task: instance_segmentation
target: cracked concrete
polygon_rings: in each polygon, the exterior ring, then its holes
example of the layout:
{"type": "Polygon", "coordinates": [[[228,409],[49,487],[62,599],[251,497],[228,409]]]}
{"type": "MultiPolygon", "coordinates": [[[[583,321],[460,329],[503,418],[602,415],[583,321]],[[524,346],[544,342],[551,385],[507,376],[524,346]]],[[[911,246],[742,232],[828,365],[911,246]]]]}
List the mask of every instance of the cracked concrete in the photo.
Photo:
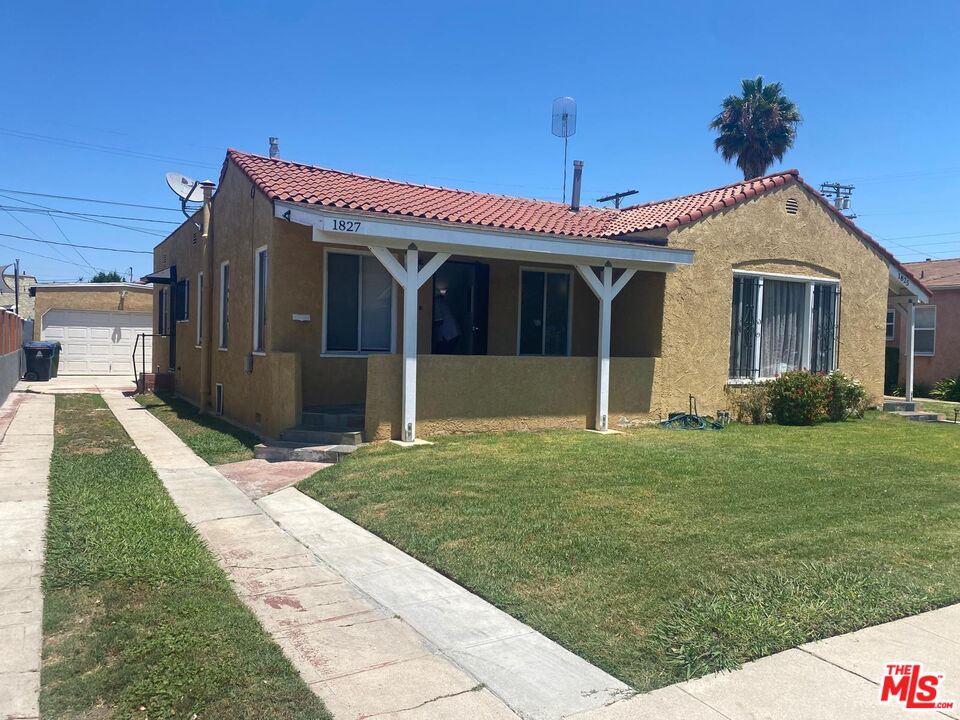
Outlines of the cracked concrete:
{"type": "Polygon", "coordinates": [[[0,650],[0,716],[5,720],[39,718],[39,681],[42,641],[42,598],[41,585],[47,505],[47,484],[54,429],[54,398],[46,395],[27,395],[14,392],[0,408],[0,506],[0,650]]]}

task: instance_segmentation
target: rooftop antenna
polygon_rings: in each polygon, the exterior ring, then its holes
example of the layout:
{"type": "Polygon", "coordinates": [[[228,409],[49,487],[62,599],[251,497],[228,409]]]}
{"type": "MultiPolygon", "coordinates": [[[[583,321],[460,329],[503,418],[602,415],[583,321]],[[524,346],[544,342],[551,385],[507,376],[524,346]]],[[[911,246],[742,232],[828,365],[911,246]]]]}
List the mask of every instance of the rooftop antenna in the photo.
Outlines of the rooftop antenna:
{"type": "Polygon", "coordinates": [[[200,208],[196,206],[203,203],[203,192],[202,183],[179,173],[175,172],[168,172],[165,176],[167,183],[171,190],[180,197],[181,203],[181,209],[184,215],[189,219],[200,208]]]}
{"type": "Polygon", "coordinates": [[[639,191],[634,189],[615,193],[599,198],[595,201],[600,202],[607,202],[612,200],[616,209],[620,208],[622,199],[634,195],[639,191]]]}
{"type": "Polygon", "coordinates": [[[552,107],[552,135],[563,138],[564,144],[563,169],[563,188],[562,199],[565,204],[565,198],[567,175],[567,160],[568,138],[575,134],[577,113],[576,102],[573,98],[565,96],[554,99],[552,107]]]}

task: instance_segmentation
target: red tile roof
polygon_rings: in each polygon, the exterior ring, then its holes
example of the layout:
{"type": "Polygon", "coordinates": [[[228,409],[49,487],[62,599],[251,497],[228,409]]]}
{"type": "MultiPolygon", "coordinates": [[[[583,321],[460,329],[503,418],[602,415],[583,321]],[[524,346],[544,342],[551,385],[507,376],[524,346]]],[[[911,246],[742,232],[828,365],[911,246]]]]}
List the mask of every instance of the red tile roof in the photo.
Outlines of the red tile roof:
{"type": "Polygon", "coordinates": [[[840,212],[802,179],[794,169],[701,192],[619,209],[582,206],[577,213],[561,203],[417,184],[349,173],[229,149],[226,160],[234,162],[271,200],[299,202],[327,207],[374,212],[509,230],[596,239],[643,240],[625,237],[633,233],[661,229],[671,230],[790,182],[797,182],[816,197],[843,223],[907,275],[914,277],[892,254],[840,212]]]}
{"type": "Polygon", "coordinates": [[[905,267],[927,287],[935,289],[939,287],[960,286],[960,258],[931,260],[921,262],[905,263],[905,267]]]}

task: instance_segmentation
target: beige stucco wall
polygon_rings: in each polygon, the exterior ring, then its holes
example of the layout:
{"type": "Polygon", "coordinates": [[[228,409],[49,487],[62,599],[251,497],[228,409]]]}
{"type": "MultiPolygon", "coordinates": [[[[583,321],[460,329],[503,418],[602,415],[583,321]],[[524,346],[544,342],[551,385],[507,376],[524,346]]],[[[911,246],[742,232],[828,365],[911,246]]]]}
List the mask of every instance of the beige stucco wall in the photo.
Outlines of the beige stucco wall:
{"type": "Polygon", "coordinates": [[[838,367],[861,380],[872,398],[882,398],[885,324],[889,277],[887,265],[873,249],[839,222],[820,202],[796,184],[789,184],[670,232],[668,246],[695,250],[694,263],[667,275],[663,324],[662,372],[654,406],[663,414],[687,407],[688,393],[697,396],[700,410],[711,414],[729,405],[724,391],[728,374],[733,272],[734,268],[808,276],[840,278],[842,297],[838,367]],[[796,215],[787,214],[783,206],[788,198],[797,198],[800,208],[796,215]]]}
{"type": "MultiPolygon", "coordinates": [[[[417,409],[418,435],[500,430],[531,430],[560,427],[577,429],[591,427],[595,417],[597,362],[595,357],[537,357],[422,355],[418,358],[417,409]]],[[[372,440],[399,438],[401,434],[401,358],[396,355],[381,355],[368,358],[365,438],[372,440]]],[[[610,416],[613,425],[650,419],[652,399],[658,360],[652,358],[612,358],[610,416]]]]}
{"type": "Polygon", "coordinates": [[[152,290],[148,287],[129,286],[121,287],[99,286],[92,284],[88,287],[36,287],[34,311],[36,321],[34,325],[34,340],[40,340],[42,328],[42,319],[45,313],[52,309],[139,312],[150,312],[152,308],[152,290]],[[125,297],[121,297],[121,292],[125,292],[125,297]]]}
{"type": "MultiPolygon", "coordinates": [[[[943,289],[931,288],[931,305],[936,307],[936,329],[934,354],[930,356],[916,355],[914,363],[914,383],[931,386],[943,378],[960,376],[960,320],[960,288],[949,288],[943,289]]],[[[893,340],[886,342],[888,346],[898,348],[900,357],[899,366],[899,383],[904,385],[906,374],[906,344],[904,340],[907,329],[905,312],[898,311],[893,340]]]]}

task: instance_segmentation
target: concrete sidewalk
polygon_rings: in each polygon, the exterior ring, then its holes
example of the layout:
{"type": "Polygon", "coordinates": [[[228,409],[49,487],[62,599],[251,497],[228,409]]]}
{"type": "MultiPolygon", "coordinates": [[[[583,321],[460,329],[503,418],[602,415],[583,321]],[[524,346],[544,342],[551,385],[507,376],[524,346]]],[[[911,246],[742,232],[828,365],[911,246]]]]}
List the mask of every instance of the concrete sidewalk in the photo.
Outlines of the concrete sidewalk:
{"type": "Polygon", "coordinates": [[[60,375],[47,381],[35,381],[21,380],[16,386],[14,392],[46,394],[87,393],[99,393],[109,390],[116,390],[122,392],[134,392],[137,386],[132,376],[108,375],[104,376],[84,375],[60,375]]]}
{"type": "Polygon", "coordinates": [[[257,504],[186,447],[165,425],[136,403],[114,392],[105,392],[105,400],[143,454],[148,458],[179,508],[199,532],[233,580],[239,594],[286,653],[299,672],[337,717],[460,718],[558,718],[601,706],[631,692],[628,687],[370,533],[291,488],[263,498],[257,504]]]}
{"type": "Polygon", "coordinates": [[[42,606],[41,579],[43,566],[49,466],[53,445],[54,417],[54,397],[13,393],[0,409],[6,427],[0,447],[0,718],[39,718],[39,677],[42,641],[42,606]]]}

